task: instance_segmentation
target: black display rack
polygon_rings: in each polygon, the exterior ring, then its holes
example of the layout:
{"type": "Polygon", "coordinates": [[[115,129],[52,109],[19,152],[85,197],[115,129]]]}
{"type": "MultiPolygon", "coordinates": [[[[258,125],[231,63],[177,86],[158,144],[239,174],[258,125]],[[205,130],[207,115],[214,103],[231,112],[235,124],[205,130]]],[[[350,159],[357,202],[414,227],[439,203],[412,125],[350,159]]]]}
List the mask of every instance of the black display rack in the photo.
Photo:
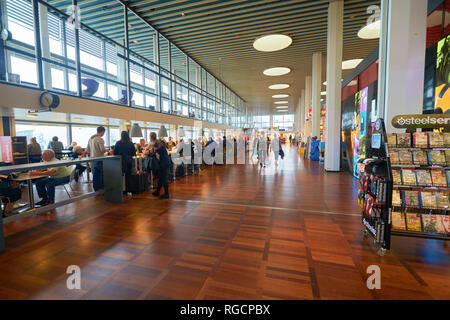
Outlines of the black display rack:
{"type": "Polygon", "coordinates": [[[392,195],[392,175],[390,161],[388,156],[387,141],[387,137],[383,119],[380,118],[375,122],[373,130],[366,141],[366,158],[359,160],[360,171],[359,176],[359,192],[358,196],[359,202],[362,206],[362,223],[365,228],[363,232],[364,237],[372,236],[375,244],[379,248],[378,253],[381,256],[385,254],[386,250],[390,250],[391,223],[390,219],[392,195]]]}

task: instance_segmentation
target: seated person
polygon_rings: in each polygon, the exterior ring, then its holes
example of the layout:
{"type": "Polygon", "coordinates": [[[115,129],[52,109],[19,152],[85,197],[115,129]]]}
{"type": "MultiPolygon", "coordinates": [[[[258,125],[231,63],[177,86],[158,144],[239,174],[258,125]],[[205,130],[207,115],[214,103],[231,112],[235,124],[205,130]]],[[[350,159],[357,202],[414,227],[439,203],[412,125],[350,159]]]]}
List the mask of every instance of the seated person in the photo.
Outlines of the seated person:
{"type": "MultiPolygon", "coordinates": [[[[76,160],[81,157],[83,157],[85,153],[82,148],[82,147],[78,145],[74,147],[73,151],[69,156],[72,160],[76,160]]],[[[84,172],[86,170],[86,166],[85,166],[81,164],[76,164],[75,172],[74,177],[74,179],[77,183],[80,175],[81,176],[84,172]]]]}
{"type": "MultiPolygon", "coordinates": [[[[55,187],[62,184],[68,183],[70,180],[70,173],[68,168],[64,166],[60,166],[51,168],[41,171],[40,170],[30,171],[30,175],[37,175],[48,174],[49,177],[44,178],[36,180],[35,184],[39,197],[43,199],[35,204],[39,206],[43,206],[54,203],[55,195],[55,187]]],[[[60,161],[55,158],[55,153],[51,150],[44,150],[42,154],[42,158],[45,163],[50,163],[60,161]]]]}

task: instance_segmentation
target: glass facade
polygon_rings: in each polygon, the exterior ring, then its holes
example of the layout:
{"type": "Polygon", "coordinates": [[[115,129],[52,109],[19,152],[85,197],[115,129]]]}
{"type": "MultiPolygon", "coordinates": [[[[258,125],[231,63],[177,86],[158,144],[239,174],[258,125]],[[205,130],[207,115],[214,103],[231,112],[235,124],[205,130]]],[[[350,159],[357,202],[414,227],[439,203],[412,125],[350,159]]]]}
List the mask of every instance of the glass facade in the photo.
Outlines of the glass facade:
{"type": "Polygon", "coordinates": [[[237,127],[244,126],[249,118],[245,102],[222,83],[120,2],[115,0],[105,0],[100,11],[90,0],[79,0],[76,8],[68,2],[53,2],[52,7],[44,1],[32,0],[1,0],[2,4],[2,23],[12,35],[0,48],[0,57],[5,68],[0,68],[0,80],[81,97],[106,101],[116,104],[162,112],[237,127]],[[75,23],[73,17],[80,17],[80,23],[75,23]]]}
{"type": "Polygon", "coordinates": [[[293,130],[294,122],[294,114],[284,114],[280,115],[273,115],[273,125],[274,127],[278,127],[278,129],[283,129],[287,131],[289,131],[293,130]]]}

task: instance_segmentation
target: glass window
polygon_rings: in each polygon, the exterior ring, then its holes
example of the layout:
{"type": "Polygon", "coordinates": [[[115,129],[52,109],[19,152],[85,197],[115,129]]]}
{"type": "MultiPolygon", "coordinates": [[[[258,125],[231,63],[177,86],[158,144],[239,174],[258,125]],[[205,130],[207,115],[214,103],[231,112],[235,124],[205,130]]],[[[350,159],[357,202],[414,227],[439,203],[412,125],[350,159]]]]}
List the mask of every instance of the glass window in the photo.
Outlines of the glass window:
{"type": "Polygon", "coordinates": [[[48,144],[52,139],[53,136],[57,136],[60,142],[62,142],[65,147],[68,146],[67,127],[66,125],[57,125],[34,123],[28,123],[16,122],[15,126],[16,132],[16,136],[26,136],[28,142],[32,137],[36,137],[37,143],[39,143],[42,150],[47,149],[48,144]]]}
{"type": "Polygon", "coordinates": [[[189,83],[199,88],[201,88],[201,80],[200,76],[201,70],[200,66],[193,60],[190,57],[189,59],[189,83]]]}
{"type": "Polygon", "coordinates": [[[147,59],[152,62],[155,62],[155,53],[156,33],[154,29],[149,25],[143,21],[140,17],[136,16],[131,10],[128,10],[128,24],[129,48],[134,52],[147,59]]]}
{"type": "MultiPolygon", "coordinates": [[[[77,143],[77,144],[84,148],[86,148],[88,142],[91,137],[97,133],[96,128],[97,130],[97,126],[82,126],[72,125],[72,141],[78,142],[77,143]]],[[[108,130],[106,130],[105,134],[102,138],[104,139],[106,145],[109,141],[108,132],[108,130]]]]}
{"type": "Polygon", "coordinates": [[[36,65],[35,61],[17,54],[13,54],[15,55],[11,55],[10,62],[11,60],[11,72],[20,76],[20,82],[26,82],[32,84],[37,84],[37,72],[36,65]]]}
{"type": "Polygon", "coordinates": [[[120,131],[118,127],[110,127],[109,129],[110,141],[109,145],[112,146],[114,146],[116,142],[120,140],[120,131]]]}
{"type": "Polygon", "coordinates": [[[159,52],[160,66],[166,70],[170,70],[169,51],[169,44],[168,40],[163,37],[163,36],[159,34],[159,52]]]}
{"type": "Polygon", "coordinates": [[[12,39],[25,43],[32,46],[35,46],[34,28],[34,21],[33,10],[32,5],[30,1],[22,0],[7,0],[6,5],[7,21],[8,29],[12,35],[12,39]]]}
{"type": "Polygon", "coordinates": [[[187,64],[186,55],[180,50],[175,46],[171,43],[171,56],[172,72],[175,76],[184,80],[188,80],[187,77],[187,64]]]}

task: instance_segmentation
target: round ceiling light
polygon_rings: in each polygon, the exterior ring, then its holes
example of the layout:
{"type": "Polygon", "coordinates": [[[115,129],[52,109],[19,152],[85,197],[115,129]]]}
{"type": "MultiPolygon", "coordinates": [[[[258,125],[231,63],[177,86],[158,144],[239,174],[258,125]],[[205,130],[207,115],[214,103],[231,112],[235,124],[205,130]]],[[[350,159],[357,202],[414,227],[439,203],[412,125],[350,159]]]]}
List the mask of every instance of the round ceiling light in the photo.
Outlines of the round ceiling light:
{"type": "Polygon", "coordinates": [[[287,94],[275,94],[277,95],[273,95],[272,98],[286,98],[290,96],[287,94]]]}
{"type": "Polygon", "coordinates": [[[378,20],[373,22],[366,25],[359,30],[357,34],[359,38],[364,39],[375,39],[380,37],[380,20],[378,20]]]}
{"type": "Polygon", "coordinates": [[[263,71],[263,74],[267,76],[279,76],[287,74],[291,71],[291,69],[286,67],[272,67],[274,68],[269,68],[263,71]]]}
{"type": "Polygon", "coordinates": [[[286,35],[280,34],[273,34],[271,35],[261,36],[254,41],[253,46],[256,50],[266,52],[271,52],[281,50],[290,46],[292,42],[292,38],[286,35]]]}
{"type": "Polygon", "coordinates": [[[277,104],[286,104],[289,102],[287,101],[277,101],[273,103],[277,104]]]}
{"type": "Polygon", "coordinates": [[[350,59],[352,60],[347,60],[342,62],[342,68],[343,70],[352,69],[356,67],[364,59],[350,59]]]}
{"type": "Polygon", "coordinates": [[[290,85],[288,84],[273,84],[275,85],[270,85],[268,88],[273,90],[286,89],[290,87],[290,85]]]}

